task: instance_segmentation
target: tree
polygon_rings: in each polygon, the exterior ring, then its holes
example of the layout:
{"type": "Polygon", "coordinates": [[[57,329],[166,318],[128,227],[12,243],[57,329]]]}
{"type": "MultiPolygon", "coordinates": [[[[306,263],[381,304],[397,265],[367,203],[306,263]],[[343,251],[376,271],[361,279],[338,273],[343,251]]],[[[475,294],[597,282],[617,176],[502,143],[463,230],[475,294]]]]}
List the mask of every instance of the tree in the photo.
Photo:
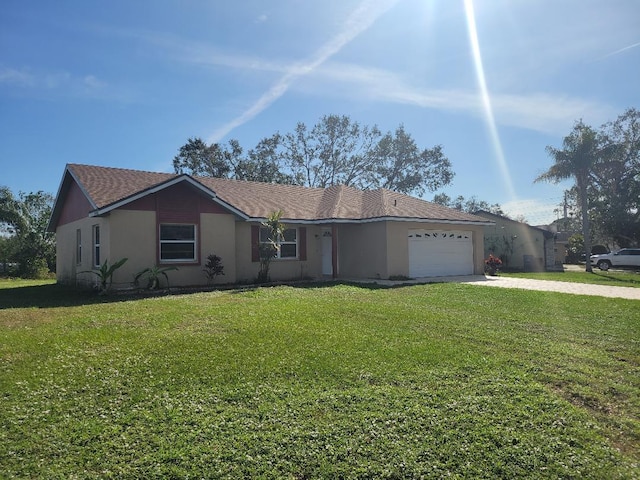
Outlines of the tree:
{"type": "Polygon", "coordinates": [[[450,183],[454,176],[450,162],[443,154],[442,147],[438,145],[430,149],[420,150],[411,136],[405,130],[401,124],[396,130],[394,134],[388,133],[379,141],[374,153],[374,177],[372,183],[377,186],[408,194],[415,192],[421,195],[427,190],[432,192],[450,183]]]}
{"type": "Polygon", "coordinates": [[[201,176],[226,177],[232,169],[232,162],[242,154],[242,150],[238,142],[233,140],[229,142],[229,150],[216,143],[208,145],[200,138],[189,138],[187,143],[180,148],[178,153],[173,160],[173,164],[175,172],[180,174],[185,173],[201,176]]]}
{"type": "Polygon", "coordinates": [[[302,180],[294,175],[286,173],[286,169],[283,163],[282,156],[279,150],[282,143],[282,137],[278,132],[270,137],[262,138],[255,148],[248,151],[247,157],[240,159],[234,166],[234,178],[240,180],[256,181],[269,183],[288,184],[301,184],[302,180]]]}
{"type": "Polygon", "coordinates": [[[298,123],[293,133],[286,134],[283,139],[283,156],[293,176],[302,180],[305,186],[325,188],[334,185],[344,185],[364,189],[371,187],[373,163],[373,154],[376,143],[381,134],[376,126],[371,127],[363,126],[351,120],[348,116],[325,115],[310,131],[304,123],[298,123]]]}
{"type": "Polygon", "coordinates": [[[55,242],[53,233],[45,231],[51,214],[53,202],[53,196],[42,191],[27,194],[20,192],[17,199],[8,187],[0,187],[0,224],[4,224],[6,232],[9,237],[12,249],[10,261],[18,263],[18,274],[25,277],[33,277],[55,269],[55,242]]]}
{"type": "MultiPolygon", "coordinates": [[[[579,120],[574,126],[570,134],[563,139],[563,149],[547,146],[546,151],[553,159],[555,163],[545,172],[536,178],[534,182],[547,181],[555,183],[572,178],[575,182],[582,215],[582,230],[586,252],[591,252],[591,243],[588,189],[594,177],[594,171],[603,154],[603,138],[592,128],[579,120]]],[[[586,254],[586,272],[592,272],[590,256],[586,254]]]]}
{"type": "Polygon", "coordinates": [[[6,274],[13,270],[10,266],[15,255],[16,247],[15,237],[11,237],[7,235],[0,234],[0,274],[6,274]]]}
{"type": "Polygon", "coordinates": [[[490,204],[483,200],[479,200],[474,196],[467,199],[461,195],[453,199],[444,193],[434,195],[432,202],[451,208],[470,213],[474,213],[480,210],[483,210],[498,215],[507,217],[498,203],[490,204]]]}
{"type": "Polygon", "coordinates": [[[602,159],[594,167],[594,179],[589,192],[592,209],[591,213],[595,232],[598,236],[612,240],[621,247],[627,247],[640,243],[640,111],[632,108],[626,111],[615,120],[604,125],[601,130],[604,146],[602,159]]]}
{"type": "Polygon", "coordinates": [[[384,188],[408,194],[415,193],[422,195],[426,190],[433,191],[450,183],[454,175],[449,160],[444,156],[441,145],[428,149],[420,149],[402,124],[393,132],[382,135],[377,126],[367,127],[353,121],[347,116],[328,115],[323,117],[310,131],[304,123],[298,123],[294,132],[284,136],[285,149],[283,155],[295,177],[302,179],[305,186],[325,188],[334,185],[345,185],[363,189],[384,188]]]}

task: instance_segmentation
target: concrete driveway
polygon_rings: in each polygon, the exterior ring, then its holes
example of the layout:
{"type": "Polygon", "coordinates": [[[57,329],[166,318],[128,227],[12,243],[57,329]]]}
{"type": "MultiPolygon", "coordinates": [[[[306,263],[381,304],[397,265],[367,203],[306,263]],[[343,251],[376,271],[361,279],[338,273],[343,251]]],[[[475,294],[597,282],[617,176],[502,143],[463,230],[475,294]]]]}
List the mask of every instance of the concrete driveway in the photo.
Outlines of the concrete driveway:
{"type": "Polygon", "coordinates": [[[469,276],[439,277],[420,278],[404,281],[374,280],[356,280],[360,283],[374,283],[391,286],[406,284],[419,284],[451,282],[491,287],[523,289],[530,290],[547,291],[580,295],[586,295],[640,300],[640,288],[599,285],[543,280],[538,280],[498,276],[473,275],[469,276]]]}
{"type": "Polygon", "coordinates": [[[624,287],[567,282],[518,278],[498,276],[493,277],[489,276],[473,276],[480,278],[477,280],[467,281],[461,280],[461,283],[469,283],[480,284],[484,286],[546,291],[565,293],[580,295],[587,295],[638,300],[640,300],[640,288],[632,287],[624,287]]]}

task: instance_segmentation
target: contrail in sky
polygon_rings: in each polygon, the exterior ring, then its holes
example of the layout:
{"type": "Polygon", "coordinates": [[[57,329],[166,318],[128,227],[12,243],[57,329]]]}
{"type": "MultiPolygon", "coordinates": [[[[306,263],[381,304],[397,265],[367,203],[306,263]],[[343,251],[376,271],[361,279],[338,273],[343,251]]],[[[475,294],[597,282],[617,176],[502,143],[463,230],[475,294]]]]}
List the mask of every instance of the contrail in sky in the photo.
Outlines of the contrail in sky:
{"type": "Polygon", "coordinates": [[[623,52],[634,48],[640,46],[640,42],[638,42],[631,45],[627,46],[615,51],[608,54],[600,58],[603,59],[619,54],[623,52]]]}
{"type": "Polygon", "coordinates": [[[367,30],[379,17],[396,4],[398,0],[391,0],[383,2],[372,0],[365,0],[349,15],[341,32],[322,46],[308,59],[301,63],[291,66],[287,72],[251,106],[241,114],[215,131],[209,139],[212,144],[219,141],[237,127],[251,120],[267,108],[274,102],[287,92],[292,83],[300,77],[308,75],[338,52],[346,45],[363,32],[367,30]]]}

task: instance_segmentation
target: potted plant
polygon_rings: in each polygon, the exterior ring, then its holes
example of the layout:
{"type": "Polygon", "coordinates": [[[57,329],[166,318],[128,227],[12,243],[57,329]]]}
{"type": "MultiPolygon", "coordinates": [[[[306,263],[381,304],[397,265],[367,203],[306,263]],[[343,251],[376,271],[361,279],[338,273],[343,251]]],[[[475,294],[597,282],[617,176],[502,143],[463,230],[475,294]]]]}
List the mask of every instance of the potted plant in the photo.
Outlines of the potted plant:
{"type": "Polygon", "coordinates": [[[490,254],[488,258],[485,261],[485,273],[489,274],[489,275],[493,276],[497,275],[499,269],[502,265],[501,259],[490,254]]]}

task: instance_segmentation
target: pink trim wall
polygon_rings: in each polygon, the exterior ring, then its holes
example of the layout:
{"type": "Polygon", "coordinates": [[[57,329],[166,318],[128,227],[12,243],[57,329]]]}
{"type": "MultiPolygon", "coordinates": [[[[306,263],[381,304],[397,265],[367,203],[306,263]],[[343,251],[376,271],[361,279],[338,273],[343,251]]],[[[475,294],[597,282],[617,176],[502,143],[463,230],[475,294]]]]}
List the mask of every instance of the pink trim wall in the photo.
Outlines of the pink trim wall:
{"type": "Polygon", "coordinates": [[[68,190],[57,225],[58,226],[70,223],[87,217],[92,208],[89,202],[84,194],[75,181],[72,181],[68,190]]]}

